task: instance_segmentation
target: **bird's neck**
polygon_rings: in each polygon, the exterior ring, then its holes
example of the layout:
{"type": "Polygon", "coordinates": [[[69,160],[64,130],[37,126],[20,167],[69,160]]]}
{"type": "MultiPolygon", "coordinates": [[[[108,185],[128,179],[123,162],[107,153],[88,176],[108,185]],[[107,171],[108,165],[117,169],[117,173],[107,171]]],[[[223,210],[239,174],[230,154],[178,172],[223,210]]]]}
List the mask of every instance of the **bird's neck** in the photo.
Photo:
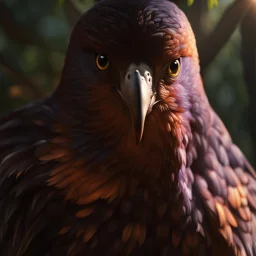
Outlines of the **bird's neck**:
{"type": "MultiPolygon", "coordinates": [[[[160,200],[163,204],[162,207],[173,211],[173,222],[177,224],[177,217],[181,223],[191,210],[191,182],[188,171],[186,168],[186,149],[190,135],[187,131],[186,124],[183,124],[182,116],[174,115],[170,112],[168,117],[161,115],[156,111],[150,115],[145,125],[145,131],[141,144],[136,144],[135,139],[125,118],[116,123],[119,127],[109,124],[97,131],[88,126],[83,126],[78,122],[74,122],[66,116],[59,119],[58,131],[61,137],[66,138],[66,145],[61,145],[61,147],[66,146],[69,156],[63,159],[52,173],[49,183],[64,192],[66,199],[84,207],[102,200],[106,200],[106,208],[112,207],[112,201],[119,201],[125,198],[129,201],[135,198],[143,203],[148,200],[148,204],[156,203],[160,200]],[[171,125],[170,130],[165,128],[171,125]],[[161,126],[159,126],[159,120],[161,120],[161,126]]],[[[54,143],[50,145],[54,148],[54,143]]],[[[56,144],[57,149],[60,145],[56,144]]]]}

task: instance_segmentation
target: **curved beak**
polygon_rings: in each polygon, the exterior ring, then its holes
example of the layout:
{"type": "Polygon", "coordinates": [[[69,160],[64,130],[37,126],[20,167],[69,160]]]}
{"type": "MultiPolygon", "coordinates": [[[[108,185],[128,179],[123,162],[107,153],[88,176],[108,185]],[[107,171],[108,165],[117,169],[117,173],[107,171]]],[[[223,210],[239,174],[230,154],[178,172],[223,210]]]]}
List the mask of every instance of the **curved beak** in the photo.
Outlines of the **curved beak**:
{"type": "Polygon", "coordinates": [[[143,135],[144,127],[146,116],[152,103],[153,96],[152,89],[152,77],[148,67],[144,64],[137,66],[132,64],[128,69],[125,78],[124,83],[121,89],[121,95],[126,103],[130,111],[134,127],[136,139],[136,143],[139,144],[141,141],[143,135]]]}

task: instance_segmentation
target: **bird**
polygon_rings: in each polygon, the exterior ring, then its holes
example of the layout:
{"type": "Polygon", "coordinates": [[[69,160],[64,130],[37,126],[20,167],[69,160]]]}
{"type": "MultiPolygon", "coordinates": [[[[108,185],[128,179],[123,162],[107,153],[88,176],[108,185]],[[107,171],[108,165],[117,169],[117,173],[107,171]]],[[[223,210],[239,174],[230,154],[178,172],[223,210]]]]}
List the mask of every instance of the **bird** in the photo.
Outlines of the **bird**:
{"type": "Polygon", "coordinates": [[[167,0],[101,0],[80,17],[71,34],[59,85],[48,97],[16,110],[0,119],[0,255],[10,256],[51,255],[73,256],[92,255],[173,255],[217,255],[256,256],[256,172],[240,149],[233,141],[223,122],[211,106],[206,95],[200,73],[200,63],[193,31],[184,13],[173,3],[167,0]]]}

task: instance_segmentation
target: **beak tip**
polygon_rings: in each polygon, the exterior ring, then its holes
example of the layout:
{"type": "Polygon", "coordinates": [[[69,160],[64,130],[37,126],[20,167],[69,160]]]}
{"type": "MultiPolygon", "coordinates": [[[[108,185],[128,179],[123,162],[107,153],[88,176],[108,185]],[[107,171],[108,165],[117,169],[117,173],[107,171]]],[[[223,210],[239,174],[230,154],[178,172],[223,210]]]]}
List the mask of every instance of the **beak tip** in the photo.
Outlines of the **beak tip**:
{"type": "Polygon", "coordinates": [[[137,145],[141,144],[142,135],[141,137],[137,137],[136,139],[136,143],[137,145]]]}
{"type": "Polygon", "coordinates": [[[135,130],[136,142],[137,145],[141,144],[142,139],[143,137],[144,127],[139,128],[141,129],[137,129],[135,130]]]}

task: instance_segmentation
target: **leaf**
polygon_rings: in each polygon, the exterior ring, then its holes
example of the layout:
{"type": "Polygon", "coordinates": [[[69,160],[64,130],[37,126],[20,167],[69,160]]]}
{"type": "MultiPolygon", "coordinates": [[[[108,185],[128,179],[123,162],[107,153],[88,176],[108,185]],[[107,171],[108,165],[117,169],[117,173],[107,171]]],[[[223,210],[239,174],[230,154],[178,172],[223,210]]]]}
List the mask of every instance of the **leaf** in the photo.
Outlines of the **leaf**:
{"type": "Polygon", "coordinates": [[[207,6],[208,4],[208,9],[212,9],[213,7],[218,6],[219,3],[218,0],[208,0],[207,6]]]}
{"type": "Polygon", "coordinates": [[[187,5],[190,6],[194,3],[194,0],[187,0],[187,5]]]}

